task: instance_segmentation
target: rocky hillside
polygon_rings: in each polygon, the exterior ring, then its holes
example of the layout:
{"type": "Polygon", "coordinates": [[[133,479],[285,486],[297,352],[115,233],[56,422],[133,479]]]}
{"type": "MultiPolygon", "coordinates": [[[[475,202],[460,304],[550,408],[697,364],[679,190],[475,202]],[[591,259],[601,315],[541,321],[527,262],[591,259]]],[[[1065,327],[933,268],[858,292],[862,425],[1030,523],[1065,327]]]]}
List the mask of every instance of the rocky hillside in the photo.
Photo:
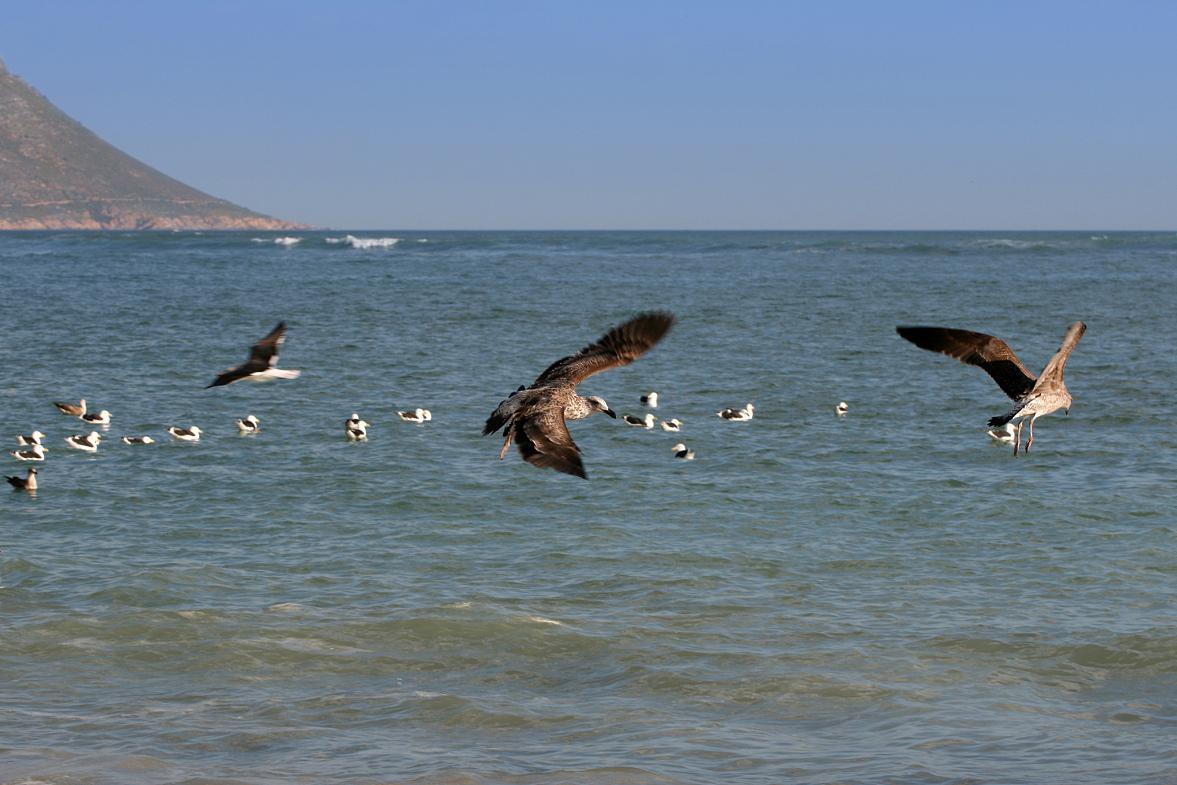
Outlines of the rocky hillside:
{"type": "Polygon", "coordinates": [[[0,59],[0,230],[43,229],[243,229],[260,230],[302,228],[301,226],[262,215],[204,193],[175,180],[120,151],[59,110],[35,89],[8,71],[0,59]]]}

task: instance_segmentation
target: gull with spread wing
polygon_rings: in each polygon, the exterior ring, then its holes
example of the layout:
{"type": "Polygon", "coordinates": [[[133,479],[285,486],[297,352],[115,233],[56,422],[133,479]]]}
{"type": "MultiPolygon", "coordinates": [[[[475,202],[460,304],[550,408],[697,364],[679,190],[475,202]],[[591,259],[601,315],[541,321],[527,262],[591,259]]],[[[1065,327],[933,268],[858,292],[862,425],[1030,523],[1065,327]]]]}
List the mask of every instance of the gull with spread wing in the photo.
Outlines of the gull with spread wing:
{"type": "Polygon", "coordinates": [[[1014,407],[1004,415],[990,418],[989,427],[1002,426],[1012,421],[1018,421],[1013,452],[1017,456],[1025,418],[1029,418],[1029,436],[1024,448],[1028,452],[1032,443],[1035,419],[1062,408],[1067,414],[1073,400],[1064,383],[1064,369],[1067,359],[1086,329],[1084,322],[1078,321],[1069,325],[1061,346],[1038,378],[1021,362],[1006,342],[999,338],[983,333],[941,327],[901,326],[896,328],[900,336],[924,349],[939,352],[986,371],[1015,403],[1014,407]]]}
{"type": "Polygon", "coordinates": [[[585,418],[599,411],[617,418],[604,399],[598,396],[581,396],[576,391],[577,385],[589,376],[633,362],[662,339],[674,323],[675,317],[668,313],[652,312],[639,315],[610,330],[596,342],[552,364],[527,388],[521,387],[500,403],[484,424],[483,435],[494,433],[505,426],[505,438],[499,459],[504,457],[513,439],[523,459],[538,467],[549,468],[583,478],[587,477],[577,446],[568,431],[566,421],[585,418]]]}

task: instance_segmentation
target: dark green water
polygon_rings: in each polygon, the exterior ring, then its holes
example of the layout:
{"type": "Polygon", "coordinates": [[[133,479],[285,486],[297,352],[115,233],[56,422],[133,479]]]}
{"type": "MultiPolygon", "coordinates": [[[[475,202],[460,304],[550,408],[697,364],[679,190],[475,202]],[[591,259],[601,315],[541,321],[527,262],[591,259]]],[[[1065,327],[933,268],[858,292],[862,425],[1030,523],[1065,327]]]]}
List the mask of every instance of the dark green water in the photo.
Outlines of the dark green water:
{"type": "Polygon", "coordinates": [[[248,783],[1163,783],[1177,778],[1177,516],[1174,512],[1177,234],[431,233],[355,233],[402,240],[391,247],[358,249],[311,232],[291,248],[237,234],[16,234],[0,236],[1,434],[48,433],[39,494],[0,493],[0,783],[248,783]],[[571,426],[591,477],[588,482],[496,457],[501,441],[478,436],[483,420],[505,394],[634,312],[671,309],[680,321],[664,342],[634,365],[588,379],[580,392],[604,396],[619,413],[640,413],[638,395],[657,389],[661,416],[684,420],[682,434],[637,430],[600,416],[571,426]],[[984,373],[904,343],[895,324],[940,324],[998,333],[1037,371],[1075,318],[1089,325],[1066,370],[1074,408],[1039,421],[1033,453],[1020,459],[990,444],[983,425],[1008,403],[984,373]],[[304,371],[298,380],[206,390],[202,387],[282,318],[290,325],[281,365],[304,371]],[[49,403],[83,398],[115,418],[95,456],[67,451],[62,438],[82,429],[49,403]],[[373,424],[368,444],[347,444],[341,424],[354,410],[373,424]],[[753,422],[721,423],[714,410],[755,401],[753,422]],[[202,426],[200,444],[172,443],[167,424],[202,426]],[[422,406],[435,415],[424,427],[399,422],[394,410],[422,406]],[[241,439],[232,421],[253,412],[263,433],[241,439]],[[122,433],[153,434],[161,443],[132,449],[117,442],[122,433]],[[670,457],[676,440],[698,451],[692,464],[670,457]]]}

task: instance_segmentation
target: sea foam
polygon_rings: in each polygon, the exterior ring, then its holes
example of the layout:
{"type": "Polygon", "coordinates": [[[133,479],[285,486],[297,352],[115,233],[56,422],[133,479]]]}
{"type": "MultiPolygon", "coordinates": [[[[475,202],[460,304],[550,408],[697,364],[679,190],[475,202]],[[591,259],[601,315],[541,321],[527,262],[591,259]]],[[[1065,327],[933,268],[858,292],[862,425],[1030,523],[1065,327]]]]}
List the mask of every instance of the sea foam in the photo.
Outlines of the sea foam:
{"type": "Polygon", "coordinates": [[[342,238],[325,238],[325,242],[332,244],[341,244],[349,246],[353,248],[363,250],[377,248],[391,248],[400,242],[400,238],[391,237],[375,238],[362,238],[351,235],[347,235],[342,238]]]}

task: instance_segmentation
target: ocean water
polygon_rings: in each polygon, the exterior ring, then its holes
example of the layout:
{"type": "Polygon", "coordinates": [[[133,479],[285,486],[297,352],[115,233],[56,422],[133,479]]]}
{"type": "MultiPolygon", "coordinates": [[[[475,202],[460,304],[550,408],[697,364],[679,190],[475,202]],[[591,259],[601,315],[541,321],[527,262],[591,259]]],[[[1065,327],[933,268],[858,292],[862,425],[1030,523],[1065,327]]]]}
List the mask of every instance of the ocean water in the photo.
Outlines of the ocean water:
{"type": "Polygon", "coordinates": [[[0,235],[3,439],[38,428],[49,435],[39,494],[0,492],[0,784],[347,783],[543,784],[724,783],[1171,783],[1177,779],[1177,431],[1172,384],[1177,375],[1177,233],[472,233],[400,231],[303,233],[299,242],[275,243],[279,235],[37,233],[0,235]],[[630,315],[654,308],[680,317],[668,338],[639,361],[582,383],[621,413],[640,413],[639,395],[659,391],[659,416],[684,420],[680,435],[632,428],[602,416],[572,424],[589,481],[527,466],[479,429],[501,397],[630,315]],[[1074,408],[1039,420],[1033,452],[1017,459],[987,438],[984,423],[1009,403],[983,372],[905,343],[895,324],[937,324],[996,333],[1038,371],[1076,318],[1089,325],[1066,370],[1074,408]],[[304,372],[297,381],[203,389],[281,319],[290,326],[280,365],[304,372]],[[83,398],[115,417],[96,456],[66,450],[62,440],[82,425],[55,412],[50,402],[83,398]],[[354,411],[372,423],[368,444],[347,443],[341,423],[354,411]],[[723,423],[713,412],[752,401],[754,421],[723,423]],[[201,425],[200,444],[171,442],[164,426],[201,425]],[[400,423],[396,409],[429,407],[432,423],[400,423]],[[262,433],[239,438],[232,421],[253,412],[262,433]],[[122,434],[153,434],[159,444],[134,448],[117,443],[122,434]],[[670,456],[677,440],[698,452],[690,464],[670,456]]]}

